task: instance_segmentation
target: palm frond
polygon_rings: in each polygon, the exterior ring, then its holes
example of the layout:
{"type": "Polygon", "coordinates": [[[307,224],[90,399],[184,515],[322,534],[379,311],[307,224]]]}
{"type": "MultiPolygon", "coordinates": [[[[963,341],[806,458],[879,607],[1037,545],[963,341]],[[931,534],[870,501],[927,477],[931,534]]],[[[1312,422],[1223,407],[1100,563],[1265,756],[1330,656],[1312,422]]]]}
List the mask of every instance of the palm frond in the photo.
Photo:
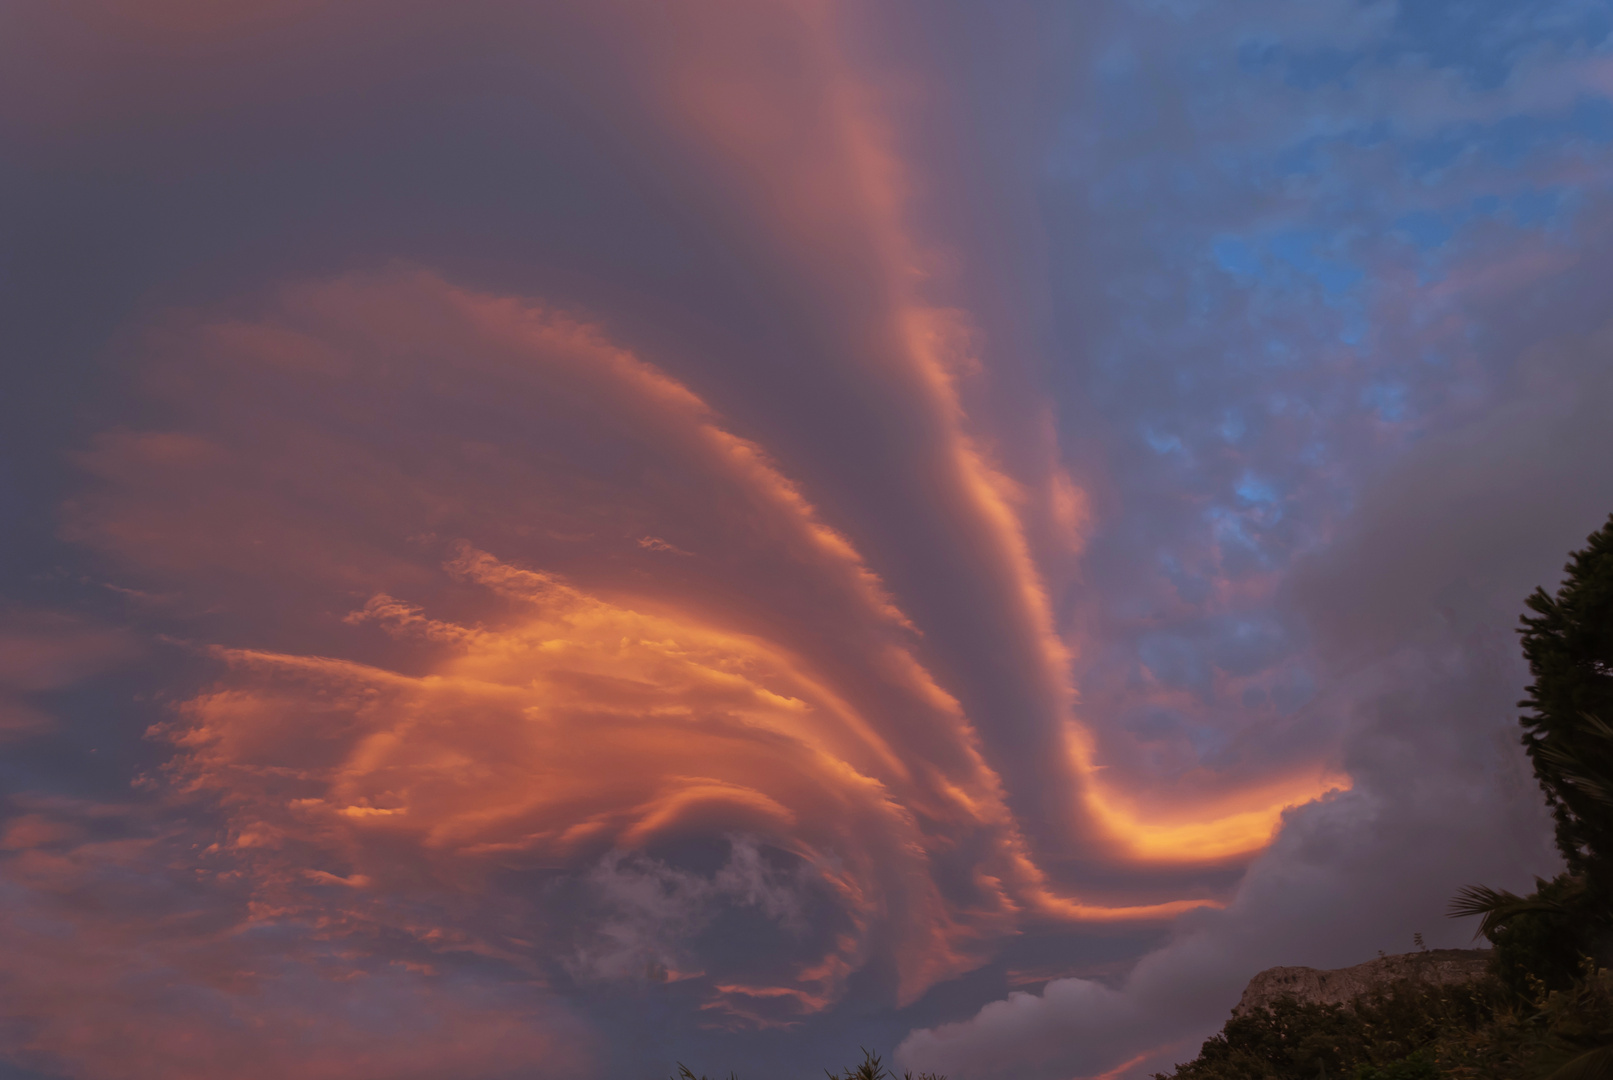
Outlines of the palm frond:
{"type": "Polygon", "coordinates": [[[1560,913],[1565,910],[1561,903],[1537,897],[1520,897],[1508,891],[1492,889],[1486,885],[1466,886],[1452,899],[1447,912],[1448,917],[1455,918],[1481,916],[1481,923],[1474,936],[1489,938],[1509,921],[1520,914],[1549,912],[1560,913]]]}
{"type": "Polygon", "coordinates": [[[1601,803],[1613,805],[1613,785],[1603,778],[1594,775],[1577,754],[1553,740],[1543,740],[1537,746],[1537,757],[1554,766],[1563,782],[1568,785],[1601,803]]]}
{"type": "Polygon", "coordinates": [[[1613,725],[1592,713],[1582,711],[1580,715],[1588,731],[1606,741],[1613,742],[1613,725]]]}

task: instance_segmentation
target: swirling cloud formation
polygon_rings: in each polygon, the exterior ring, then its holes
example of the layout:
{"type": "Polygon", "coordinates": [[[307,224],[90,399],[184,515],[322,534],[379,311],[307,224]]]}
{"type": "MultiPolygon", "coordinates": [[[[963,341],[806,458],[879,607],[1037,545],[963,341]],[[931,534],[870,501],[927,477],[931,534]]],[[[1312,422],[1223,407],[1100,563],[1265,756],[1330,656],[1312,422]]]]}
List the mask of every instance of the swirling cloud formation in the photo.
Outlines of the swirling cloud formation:
{"type": "Polygon", "coordinates": [[[758,444],[731,433],[701,398],[583,323],[533,305],[465,293],[420,270],[405,269],[287,290],[264,320],[171,326],[156,343],[155,383],[192,421],[167,432],[107,434],[84,459],[106,486],[73,505],[72,535],[171,585],[271,617],[277,638],[320,641],[320,652],[209,646],[227,672],[164,725],[168,782],[223,809],[226,833],[206,853],[224,875],[245,875],[262,916],[405,933],[539,967],[557,955],[574,978],[701,979],[709,1022],[772,1025],[827,1007],[876,953],[890,965],[899,1002],[982,962],[1022,915],[1102,920],[1167,915],[1182,902],[1126,907],[1056,894],[1031,857],[968,717],[914,654],[922,638],[847,538],[830,527],[758,444]],[[574,887],[597,893],[600,917],[555,923],[536,900],[512,929],[479,910],[511,875],[583,871],[574,887]],[[763,958],[705,955],[688,944],[723,911],[767,925],[763,958]],[[724,837],[727,859],[709,881],[676,871],[663,853],[724,837]],[[445,912],[451,902],[477,911],[419,925],[417,903],[445,912]]]}
{"type": "MultiPolygon", "coordinates": [[[[1476,630],[1504,601],[1456,602],[1515,563],[1396,532],[1472,459],[1462,424],[1496,394],[1527,330],[1482,320],[1575,259],[1504,216],[1493,173],[1421,142],[1504,108],[1564,111],[1603,76],[1570,30],[1546,42],[1579,65],[1474,88],[1443,71],[1392,4],[1328,3],[1243,17],[1191,4],[872,9],[853,6],[305,2],[232,9],[109,0],[74,13],[39,5],[0,12],[0,132],[21,160],[0,310],[38,384],[1,402],[0,525],[21,536],[0,622],[0,1057],[53,1078],[644,1076],[697,1052],[705,1069],[816,1069],[866,1039],[938,1072],[1056,1077],[1143,1073],[1214,1027],[1254,966],[1373,949],[1409,900],[1435,911],[1454,882],[1512,868],[1546,836],[1496,704],[1515,698],[1502,648],[1476,630]],[[1405,167],[1386,165],[1384,102],[1409,102],[1405,167]],[[1431,478],[1388,496],[1362,478],[1420,462],[1431,478]],[[1484,269],[1440,251],[1442,230],[1471,229],[1484,269]],[[1447,621],[1403,633],[1409,595],[1447,621]],[[1455,735],[1470,715],[1488,716],[1481,754],[1455,735]],[[1444,176],[1467,186],[1417,218],[1444,176]],[[1388,865],[1403,892],[1361,884],[1388,865]],[[13,457],[44,479],[13,485],[13,457]],[[1440,857],[1410,850],[1413,825],[1440,857]]],[[[1530,434],[1544,426],[1596,449],[1604,388],[1565,358],[1499,430],[1549,477],[1567,471],[1530,434]]],[[[1599,160],[1588,150],[1536,161],[1539,183],[1565,184],[1599,160]]],[[[1589,334],[1591,303],[1564,293],[1561,324],[1589,334]]],[[[1518,489],[1553,488],[1519,464],[1518,489]]]]}

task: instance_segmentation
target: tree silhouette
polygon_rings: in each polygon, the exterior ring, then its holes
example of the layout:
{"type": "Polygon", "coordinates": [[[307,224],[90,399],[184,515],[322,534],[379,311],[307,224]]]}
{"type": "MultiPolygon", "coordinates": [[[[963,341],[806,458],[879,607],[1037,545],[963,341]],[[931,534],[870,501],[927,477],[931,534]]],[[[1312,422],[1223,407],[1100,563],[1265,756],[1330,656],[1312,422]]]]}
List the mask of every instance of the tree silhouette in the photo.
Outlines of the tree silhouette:
{"type": "Polygon", "coordinates": [[[1572,873],[1584,875],[1596,891],[1605,893],[1613,870],[1613,727],[1608,726],[1613,717],[1613,519],[1589,537],[1586,548],[1571,555],[1563,584],[1554,597],[1538,587],[1525,603],[1536,614],[1521,617],[1523,652],[1534,678],[1521,705],[1531,711],[1520,718],[1525,731],[1523,741],[1556,822],[1556,842],[1572,873]]]}
{"type": "Polygon", "coordinates": [[[1613,905],[1613,720],[1613,520],[1612,516],[1565,565],[1565,579],[1554,596],[1539,588],[1525,600],[1530,613],[1521,616],[1522,649],[1533,677],[1521,706],[1522,741],[1555,822],[1555,839],[1569,869],[1553,881],[1537,879],[1535,892],[1523,897],[1484,886],[1468,886],[1451,902],[1452,917],[1481,916],[1478,932],[1496,945],[1496,971],[1512,989],[1524,994],[1533,979],[1554,990],[1572,984],[1583,956],[1606,962],[1613,905]]]}

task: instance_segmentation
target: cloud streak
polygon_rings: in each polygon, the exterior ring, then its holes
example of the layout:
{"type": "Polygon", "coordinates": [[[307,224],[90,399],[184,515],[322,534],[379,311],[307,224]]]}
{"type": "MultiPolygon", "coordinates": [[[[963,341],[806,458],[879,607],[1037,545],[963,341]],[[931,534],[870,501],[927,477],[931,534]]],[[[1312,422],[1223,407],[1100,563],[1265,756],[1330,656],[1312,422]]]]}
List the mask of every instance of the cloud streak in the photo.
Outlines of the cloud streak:
{"type": "Polygon", "coordinates": [[[1552,439],[1599,461],[1602,400],[1594,241],[1605,222],[1595,22],[1504,20],[1451,54],[1396,5],[1151,5],[874,12],[830,4],[546,7],[484,2],[449,18],[433,7],[301,4],[248,15],[108,3],[79,26],[46,11],[5,16],[53,62],[1,65],[0,122],[27,154],[15,187],[39,224],[19,231],[18,347],[42,355],[39,417],[8,425],[42,478],[19,514],[0,459],[0,521],[28,522],[0,633],[0,733],[9,747],[0,885],[6,891],[4,1053],[45,1075],[118,1076],[118,1039],[142,1046],[152,1075],[550,1075],[640,1075],[697,1052],[744,1074],[904,1037],[903,1062],[956,1075],[1128,1077],[1185,1057],[1263,963],[1351,961],[1422,929],[1452,886],[1550,858],[1505,716],[1518,674],[1499,626],[1606,498],[1552,439]],[[1520,109],[1555,137],[1531,141],[1490,119],[1520,109]]]}
{"type": "Polygon", "coordinates": [[[898,1003],[983,963],[1022,920],[1155,920],[1207,901],[1199,896],[1086,901],[1047,879],[981,752],[978,731],[922,660],[924,637],[844,534],[830,527],[757,442],[734,435],[697,395],[570,316],[457,289],[424,271],[403,268],[284,290],[260,322],[173,322],[148,342],[149,384],[187,419],[169,431],[107,433],[81,459],[101,483],[69,507],[69,536],[106,552],[126,578],[173,595],[198,618],[223,610],[222,632],[262,644],[207,646],[223,672],[155,732],[176,751],[163,770],[175,797],[220,814],[220,835],[203,854],[248,893],[253,918],[269,925],[319,925],[343,941],[403,938],[419,949],[480,956],[537,976],[557,962],[566,978],[698,983],[702,1023],[783,1026],[835,1004],[857,971],[886,968],[898,1003]],[[602,889],[625,917],[558,916],[566,901],[516,900],[499,882],[522,874],[558,875],[576,896],[602,889]],[[762,917],[766,962],[697,947],[700,934],[723,919],[762,917]],[[676,867],[678,846],[728,837],[729,858],[709,880],[676,867]],[[646,527],[687,544],[673,567],[646,527]],[[273,640],[318,640],[317,653],[269,647],[273,640]],[[524,566],[475,545],[516,553],[524,566]]]}

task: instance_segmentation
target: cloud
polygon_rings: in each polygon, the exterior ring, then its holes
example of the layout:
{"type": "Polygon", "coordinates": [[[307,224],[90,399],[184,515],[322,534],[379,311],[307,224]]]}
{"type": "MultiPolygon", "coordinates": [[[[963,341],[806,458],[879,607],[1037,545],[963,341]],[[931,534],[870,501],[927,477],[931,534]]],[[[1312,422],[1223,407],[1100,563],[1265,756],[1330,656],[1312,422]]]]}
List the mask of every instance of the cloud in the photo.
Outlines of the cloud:
{"type": "Polygon", "coordinates": [[[677,547],[669,542],[658,537],[646,535],[638,539],[639,546],[647,550],[664,552],[672,554],[687,556],[692,554],[677,547]]]}
{"type": "Polygon", "coordinates": [[[134,636],[119,628],[97,624],[78,615],[55,611],[14,608],[0,615],[0,739],[40,733],[53,725],[51,713],[36,703],[39,696],[68,687],[77,682],[127,663],[142,651],[134,636]]]}
{"type": "Polygon", "coordinates": [[[1058,981],[913,1032],[899,1055],[905,1065],[982,1075],[1139,1077],[1191,1057],[1257,969],[1277,963],[1336,966],[1409,947],[1413,930],[1463,945],[1468,934],[1441,917],[1448,895],[1471,881],[1527,883],[1557,865],[1536,789],[1516,745],[1515,704],[1526,678],[1510,630],[1530,589],[1555,582],[1562,559],[1613,507],[1607,478],[1586,465],[1608,458],[1605,317],[1588,284],[1605,276],[1605,154],[1569,137],[1530,144],[1502,171],[1498,116],[1538,132],[1555,131],[1577,99],[1604,102],[1595,55],[1606,26],[1555,5],[1553,33],[1484,16],[1494,40],[1447,33],[1437,48],[1401,9],[1324,6],[1309,14],[1362,14],[1355,44],[1335,26],[1320,41],[1265,28],[1278,14],[1173,4],[1121,22],[1084,82],[1051,192],[1069,306],[1066,419],[1102,429],[1084,586],[1064,595],[1064,632],[1078,641],[1076,675],[1103,761],[1122,763],[1156,814],[1171,801],[1160,780],[1256,787],[1262,769],[1306,759],[1350,776],[1352,790],[1283,813],[1276,841],[1248,870],[1225,910],[1183,916],[1165,944],[1120,978],[1058,981]],[[1566,167],[1585,201],[1556,221],[1526,227],[1488,199],[1566,167]],[[1437,203],[1459,234],[1436,253],[1409,260],[1374,222],[1437,203]],[[1328,258],[1360,269],[1355,285],[1328,285],[1328,258]],[[1323,75],[1343,53],[1347,74],[1323,75]]]}
{"type": "Polygon", "coordinates": [[[350,1076],[356,1073],[423,1078],[461,1069],[487,1076],[513,1075],[539,1061],[556,1076],[581,1075],[587,1035],[539,985],[489,980],[439,955],[434,966],[368,954],[319,931],[255,912],[245,893],[191,863],[184,850],[194,833],[163,831],[141,807],[35,799],[29,815],[10,824],[0,871],[0,938],[9,960],[0,976],[0,1022],[8,1033],[8,1059],[31,1068],[80,1077],[350,1076]]]}
{"type": "Polygon", "coordinates": [[[1613,454],[1613,440],[1602,420],[1613,399],[1604,361],[1610,347],[1607,328],[1542,344],[1527,360],[1530,391],[1478,422],[1425,441],[1368,491],[1336,542],[1300,565],[1292,578],[1291,599],[1318,636],[1329,685],[1311,708],[1343,719],[1343,759],[1355,789],[1287,813],[1276,842],[1251,867],[1227,909],[1182,918],[1167,945],[1147,956],[1118,984],[1056,979],[1041,994],[1017,993],[984,1007],[971,1019],[911,1034],[898,1057],[913,1069],[948,1068],[978,1076],[1140,1076],[1193,1056],[1199,1041],[1220,1025],[1248,977],[1275,964],[1347,965],[1380,950],[1406,951],[1413,932],[1460,947],[1472,928],[1447,922],[1442,909],[1459,886],[1478,881],[1526,886],[1532,874],[1549,875],[1559,864],[1532,776],[1516,740],[1515,705],[1526,677],[1509,630],[1531,588],[1557,582],[1560,562],[1613,508],[1613,485],[1583,476],[1583,463],[1613,454]]]}
{"type": "Polygon", "coordinates": [[[1250,976],[1277,964],[1343,967],[1381,951],[1407,952],[1417,931],[1436,944],[1464,947],[1472,929],[1446,920],[1444,906],[1458,887],[1476,880],[1525,884],[1531,872],[1548,873],[1555,864],[1544,811],[1532,804],[1533,784],[1512,735],[1508,706],[1516,694],[1516,665],[1503,640],[1408,649],[1362,673],[1340,692],[1339,707],[1350,709],[1352,730],[1346,744],[1355,790],[1287,813],[1276,842],[1250,868],[1226,910],[1183,916],[1162,948],[1145,956],[1121,981],[1054,980],[1040,994],[1016,993],[982,1008],[968,1020],[914,1032],[902,1044],[897,1058],[912,1069],[947,1067],[981,1077],[1144,1076],[1195,1056],[1199,1043],[1222,1024],[1250,976]],[[1424,766],[1430,760],[1442,763],[1436,774],[1424,766]]]}
{"type": "MultiPolygon", "coordinates": [[[[899,1004],[983,963],[1021,923],[1157,920],[1214,900],[1199,894],[1085,899],[1046,875],[981,752],[979,731],[926,665],[924,635],[844,533],[832,527],[758,442],[738,437],[698,395],[571,315],[456,288],[423,270],[400,268],[283,289],[257,320],[173,319],[146,343],[147,383],[177,419],[170,430],[108,432],[80,460],[97,481],[67,506],[67,534],[211,628],[217,676],[152,733],[173,749],[163,781],[190,813],[218,823],[202,860],[248,893],[255,917],[283,927],[311,926],[378,962],[398,949],[480,957],[536,978],[688,986],[702,1023],[733,1027],[790,1025],[836,1004],[854,973],[876,971],[899,1004]],[[677,535],[702,554],[669,567],[645,526],[677,535]],[[736,835],[721,866],[689,861],[702,843],[736,835]],[[511,888],[533,874],[549,882],[534,895],[511,888]],[[736,950],[734,925],[748,925],[754,948],[736,950]]],[[[1230,858],[1265,844],[1277,808],[1314,797],[1304,791],[1257,791],[1207,824],[1186,809],[1167,824],[1120,800],[1097,816],[1133,859],[1230,858]]],[[[1054,485],[1066,529],[1079,527],[1078,501],[1067,481],[1054,485]]],[[[1020,529],[1007,503],[988,501],[1000,528],[1020,529]]]]}
{"type": "Polygon", "coordinates": [[[737,438],[696,394],[569,316],[457,289],[422,271],[402,269],[288,289],[261,322],[176,322],[153,339],[150,383],[183,420],[176,430],[106,434],[81,460],[100,482],[68,507],[68,534],[104,552],[129,579],[167,592],[242,644],[208,646],[222,673],[157,731],[176,751],[164,772],[175,791],[221,816],[222,836],[207,852],[251,887],[256,907],[280,921],[324,921],[345,936],[402,934],[541,969],[557,951],[588,958],[576,971],[639,980],[647,970],[702,972],[704,1003],[735,1022],[773,1024],[832,1005],[851,974],[877,962],[901,1002],[983,961],[1026,912],[1058,919],[1157,918],[1198,902],[1089,903],[1052,888],[1033,858],[966,716],[917,656],[922,638],[878,577],[754,441],[737,438]],[[581,908],[555,923],[544,911],[566,898],[519,900],[499,880],[546,872],[617,898],[659,894],[662,913],[598,918],[581,908]],[[722,905],[760,914],[773,925],[764,963],[692,944],[722,905]],[[700,874],[667,860],[680,844],[731,834],[749,836],[723,867],[700,874]],[[641,530],[650,522],[703,552],[670,572],[641,530]],[[759,850],[794,867],[795,899],[761,868],[759,850]],[[493,933],[493,909],[524,910],[528,931],[493,933]]]}
{"type": "MultiPolygon", "coordinates": [[[[0,652],[0,704],[21,748],[3,841],[18,910],[50,911],[46,856],[66,858],[108,895],[161,895],[129,910],[86,907],[73,933],[119,954],[103,1015],[206,1015],[195,1058],[153,1056],[180,1075],[242,1048],[284,1073],[308,1059],[495,1075],[575,1042],[594,1074],[639,1075],[694,1039],[744,1074],[860,1033],[911,1029],[912,1060],[1114,1073],[1189,1052],[1254,966],[1270,961],[1348,962],[1427,925],[1451,887],[1547,855],[1508,729],[1510,644],[1485,633],[1582,533],[1601,481],[1574,475],[1554,436],[1599,461],[1597,352],[1519,365],[1548,328],[1599,320],[1596,188],[1605,178],[1595,20],[1500,18],[1458,36],[1396,4],[1125,4],[993,10],[472,4],[448,18],[433,5],[352,3],[220,15],[173,3],[9,12],[0,119],[19,151],[9,326],[42,382],[6,415],[28,462],[71,458],[77,477],[41,480],[18,595],[43,596],[0,652]],[[153,737],[116,768],[84,765],[83,735],[146,729],[153,737]],[[367,984],[418,1036],[391,1057],[364,1010],[367,984]],[[122,989],[189,963],[175,996],[144,1003],[122,989]],[[1028,969],[1064,978],[970,1016],[1028,969]],[[263,1049],[254,1014],[309,1035],[297,1048],[263,1049]],[[201,960],[234,956],[270,990],[246,990],[201,960]],[[107,693],[129,641],[157,658],[107,693]],[[138,929],[174,928],[154,959],[138,929]],[[454,1029],[488,1053],[455,1058],[454,1029]],[[72,786],[77,809],[38,800],[72,786]],[[120,814],[145,831],[104,836],[120,814]]],[[[106,1072],[101,1049],[74,1058],[66,1004],[92,967],[61,942],[60,992],[34,993],[37,1061],[106,1072]]]]}

